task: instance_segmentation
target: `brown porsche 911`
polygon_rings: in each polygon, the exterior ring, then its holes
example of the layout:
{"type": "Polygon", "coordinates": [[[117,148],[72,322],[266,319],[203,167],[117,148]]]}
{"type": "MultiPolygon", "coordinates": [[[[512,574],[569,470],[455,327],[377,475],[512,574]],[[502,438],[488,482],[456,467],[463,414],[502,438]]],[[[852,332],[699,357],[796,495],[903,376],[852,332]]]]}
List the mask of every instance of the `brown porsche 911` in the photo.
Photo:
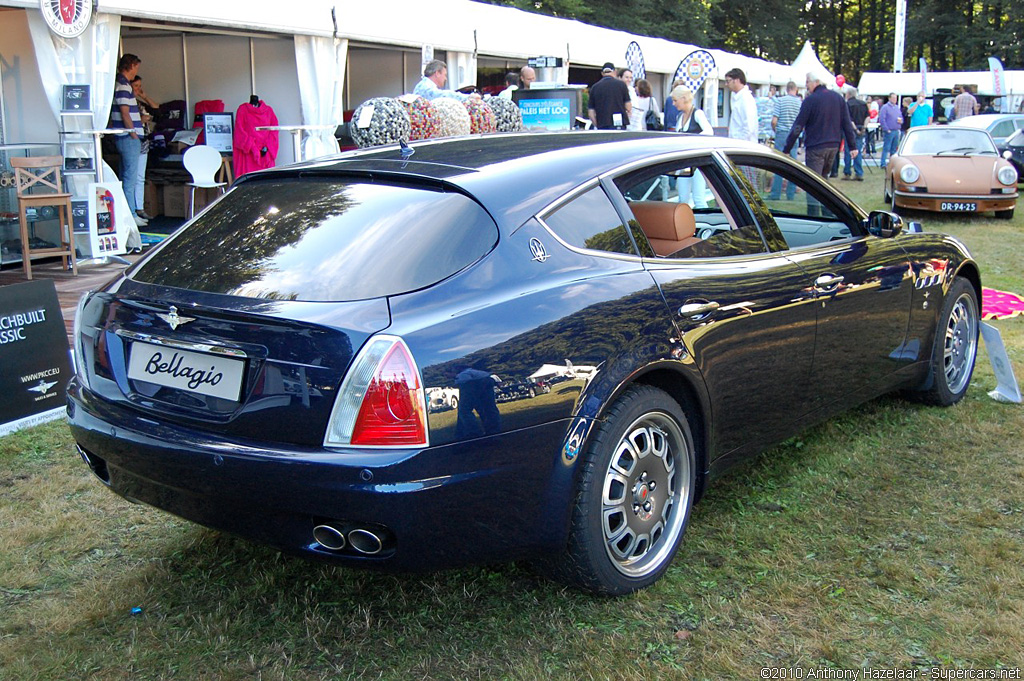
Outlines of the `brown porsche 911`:
{"type": "Polygon", "coordinates": [[[998,218],[1012,219],[1017,198],[1017,172],[1010,162],[1000,156],[989,133],[985,130],[946,126],[925,126],[910,129],[902,140],[897,154],[891,158],[886,168],[885,197],[894,211],[899,208],[947,212],[962,212],[977,213],[993,210],[998,218]]]}

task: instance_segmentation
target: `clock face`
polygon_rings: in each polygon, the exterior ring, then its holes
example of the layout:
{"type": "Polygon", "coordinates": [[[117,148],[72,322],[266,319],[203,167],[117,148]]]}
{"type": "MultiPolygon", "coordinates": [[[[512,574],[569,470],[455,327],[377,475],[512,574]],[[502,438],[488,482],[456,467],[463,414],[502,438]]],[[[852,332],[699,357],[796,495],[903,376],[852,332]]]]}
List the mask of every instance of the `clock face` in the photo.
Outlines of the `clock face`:
{"type": "Polygon", "coordinates": [[[44,20],[52,32],[64,38],[75,38],[82,34],[88,26],[92,16],[93,0],[40,0],[40,7],[44,20]]]}

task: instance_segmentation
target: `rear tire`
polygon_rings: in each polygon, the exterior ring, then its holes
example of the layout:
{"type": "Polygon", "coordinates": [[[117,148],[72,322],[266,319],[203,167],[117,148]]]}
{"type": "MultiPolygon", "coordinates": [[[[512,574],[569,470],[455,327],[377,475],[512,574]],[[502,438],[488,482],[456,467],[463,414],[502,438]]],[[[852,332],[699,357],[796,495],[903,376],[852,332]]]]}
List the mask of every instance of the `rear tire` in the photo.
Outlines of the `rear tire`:
{"type": "Polygon", "coordinates": [[[572,585],[598,594],[622,595],[650,586],[666,572],[680,543],[691,512],[695,491],[696,457],[690,428],[681,407],[666,392],[650,386],[635,386],[626,391],[609,410],[580,463],[582,467],[572,513],[569,542],[566,552],[554,560],[553,575],[572,585]]]}
{"type": "Polygon", "coordinates": [[[949,406],[961,400],[968,389],[977,358],[980,329],[980,319],[977,295],[972,285],[964,278],[956,277],[945,299],[939,319],[932,350],[930,385],[928,389],[916,394],[920,400],[930,404],[949,406]]]}

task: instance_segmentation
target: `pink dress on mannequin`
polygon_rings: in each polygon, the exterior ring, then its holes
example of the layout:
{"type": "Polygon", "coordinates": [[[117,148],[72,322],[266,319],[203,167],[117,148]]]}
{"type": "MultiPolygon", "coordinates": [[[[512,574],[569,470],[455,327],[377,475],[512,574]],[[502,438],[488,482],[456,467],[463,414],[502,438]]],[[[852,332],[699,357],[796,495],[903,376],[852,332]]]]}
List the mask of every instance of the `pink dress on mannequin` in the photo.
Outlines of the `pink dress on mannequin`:
{"type": "Polygon", "coordinates": [[[274,166],[279,147],[279,131],[255,130],[261,126],[278,126],[278,120],[272,108],[260,99],[258,104],[244,103],[237,109],[233,138],[233,167],[236,178],[246,173],[274,166]],[[266,154],[262,151],[266,147],[266,154]]]}

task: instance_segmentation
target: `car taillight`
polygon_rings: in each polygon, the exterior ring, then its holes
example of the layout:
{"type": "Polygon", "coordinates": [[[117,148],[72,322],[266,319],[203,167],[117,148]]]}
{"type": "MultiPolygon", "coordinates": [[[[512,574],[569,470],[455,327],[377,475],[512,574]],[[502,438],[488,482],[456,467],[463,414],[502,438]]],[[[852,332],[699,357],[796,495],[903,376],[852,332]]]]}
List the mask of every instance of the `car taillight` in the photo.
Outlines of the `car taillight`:
{"type": "Polygon", "coordinates": [[[371,339],[358,354],[344,381],[334,406],[324,442],[325,446],[394,447],[422,447],[428,445],[426,405],[419,373],[411,353],[402,339],[394,336],[381,335],[371,339]]]}

